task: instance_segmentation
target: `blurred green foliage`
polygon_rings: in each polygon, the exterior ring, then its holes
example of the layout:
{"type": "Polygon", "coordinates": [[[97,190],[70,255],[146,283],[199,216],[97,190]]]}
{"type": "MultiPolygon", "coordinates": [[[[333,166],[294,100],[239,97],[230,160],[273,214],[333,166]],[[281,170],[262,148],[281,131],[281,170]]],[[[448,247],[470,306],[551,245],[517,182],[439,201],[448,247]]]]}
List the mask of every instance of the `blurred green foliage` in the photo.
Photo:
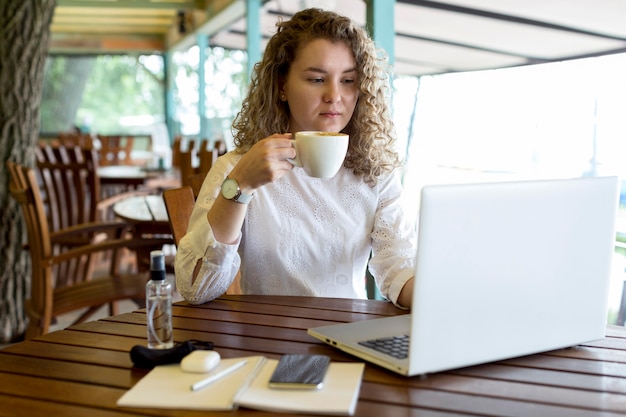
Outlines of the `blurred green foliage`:
{"type": "Polygon", "coordinates": [[[85,131],[101,133],[137,133],[131,130],[141,130],[140,125],[151,118],[155,121],[164,121],[164,70],[163,57],[156,55],[143,55],[137,56],[125,55],[65,56],[56,55],[48,57],[45,74],[41,110],[41,119],[40,132],[51,133],[71,130],[75,125],[85,131]],[[138,127],[132,129],[133,119],[138,127]],[[140,119],[132,117],[144,116],[140,119]]]}

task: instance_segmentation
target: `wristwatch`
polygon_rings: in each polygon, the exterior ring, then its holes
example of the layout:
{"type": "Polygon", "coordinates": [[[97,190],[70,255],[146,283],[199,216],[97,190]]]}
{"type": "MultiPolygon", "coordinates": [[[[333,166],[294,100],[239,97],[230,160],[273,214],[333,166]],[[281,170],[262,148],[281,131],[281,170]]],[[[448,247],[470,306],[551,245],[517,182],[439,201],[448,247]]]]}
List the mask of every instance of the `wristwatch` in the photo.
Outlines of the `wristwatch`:
{"type": "Polygon", "coordinates": [[[241,192],[238,182],[234,179],[227,177],[223,182],[221,186],[221,190],[222,196],[226,199],[234,201],[238,203],[244,204],[248,204],[252,199],[252,195],[246,194],[241,192]]]}

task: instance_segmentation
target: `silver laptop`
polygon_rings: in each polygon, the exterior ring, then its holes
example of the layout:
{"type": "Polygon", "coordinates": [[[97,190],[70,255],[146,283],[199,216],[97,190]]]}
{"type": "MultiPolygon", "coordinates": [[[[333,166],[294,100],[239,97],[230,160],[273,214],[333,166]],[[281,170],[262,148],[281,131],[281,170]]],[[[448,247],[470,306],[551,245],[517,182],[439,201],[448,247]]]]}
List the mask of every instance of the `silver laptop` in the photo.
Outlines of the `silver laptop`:
{"type": "Polygon", "coordinates": [[[412,312],[408,315],[311,328],[309,334],[344,351],[401,374],[410,376],[446,370],[572,346],[604,337],[607,321],[608,292],[615,235],[615,222],[618,205],[618,180],[615,176],[573,179],[428,186],[422,189],[415,285],[412,312]],[[380,345],[406,338],[407,353],[380,352],[380,345]]]}

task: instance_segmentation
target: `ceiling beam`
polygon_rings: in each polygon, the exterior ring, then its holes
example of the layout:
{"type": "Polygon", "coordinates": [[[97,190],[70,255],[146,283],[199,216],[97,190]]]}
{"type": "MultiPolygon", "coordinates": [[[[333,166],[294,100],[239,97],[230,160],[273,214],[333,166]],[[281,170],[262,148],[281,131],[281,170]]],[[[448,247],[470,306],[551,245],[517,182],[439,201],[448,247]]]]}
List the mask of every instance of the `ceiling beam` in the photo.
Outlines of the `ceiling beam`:
{"type": "Polygon", "coordinates": [[[97,54],[108,53],[139,54],[144,53],[148,54],[163,53],[165,48],[163,37],[135,35],[131,36],[125,35],[121,36],[108,34],[89,34],[71,35],[61,34],[51,38],[50,51],[51,54],[97,54]]]}
{"type": "Polygon", "coordinates": [[[230,25],[239,19],[245,17],[246,9],[246,3],[242,0],[225,0],[211,2],[212,7],[206,8],[206,15],[204,21],[196,26],[191,33],[181,34],[171,30],[166,41],[168,51],[178,51],[187,49],[195,44],[197,35],[203,35],[210,36],[217,33],[230,25]]]}
{"type": "Polygon", "coordinates": [[[172,9],[176,10],[183,9],[205,9],[206,0],[57,0],[57,6],[68,7],[84,7],[91,8],[95,7],[110,8],[139,8],[172,9]]]}

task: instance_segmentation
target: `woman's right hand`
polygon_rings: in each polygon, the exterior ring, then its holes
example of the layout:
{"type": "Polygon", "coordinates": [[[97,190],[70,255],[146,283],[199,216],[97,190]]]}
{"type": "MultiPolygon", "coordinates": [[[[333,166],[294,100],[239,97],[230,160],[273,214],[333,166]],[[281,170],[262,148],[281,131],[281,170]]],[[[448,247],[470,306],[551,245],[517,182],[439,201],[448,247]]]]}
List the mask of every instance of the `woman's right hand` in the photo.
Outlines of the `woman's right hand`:
{"type": "Polygon", "coordinates": [[[229,177],[236,179],[242,191],[242,192],[250,194],[258,188],[268,183],[276,181],[293,169],[293,165],[286,160],[294,158],[296,153],[295,149],[291,144],[291,134],[274,134],[261,140],[251,147],[251,149],[244,154],[237,164],[229,174],[229,177]]]}
{"type": "MultiPolygon", "coordinates": [[[[241,158],[228,176],[238,182],[241,193],[252,194],[258,188],[266,184],[277,180],[293,169],[293,165],[285,159],[295,157],[295,150],[291,145],[291,134],[275,134],[258,142],[247,152],[241,158]]],[[[220,242],[232,244],[238,239],[245,216],[247,208],[246,204],[235,203],[220,196],[216,200],[207,214],[207,218],[212,228],[215,239],[220,242]]]]}

